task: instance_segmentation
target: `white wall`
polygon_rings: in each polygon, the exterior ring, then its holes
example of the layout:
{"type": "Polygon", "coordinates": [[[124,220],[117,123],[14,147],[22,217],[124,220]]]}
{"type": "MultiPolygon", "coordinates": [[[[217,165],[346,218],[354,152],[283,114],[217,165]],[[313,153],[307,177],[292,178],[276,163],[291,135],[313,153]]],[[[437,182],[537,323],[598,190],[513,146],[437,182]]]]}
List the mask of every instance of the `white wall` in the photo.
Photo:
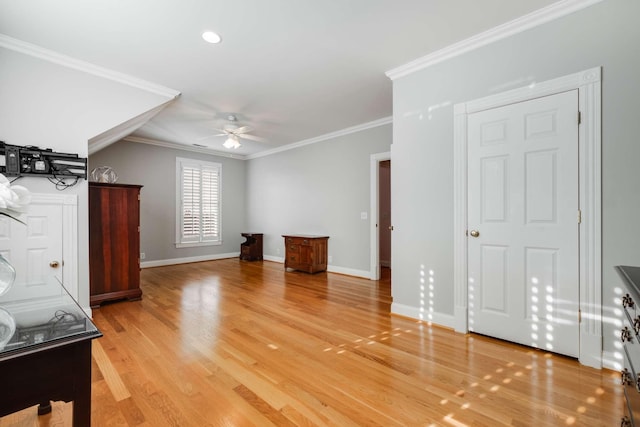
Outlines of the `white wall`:
{"type": "Polygon", "coordinates": [[[141,192],[141,250],[145,255],[142,265],[160,265],[227,256],[240,253],[240,245],[245,239],[241,237],[245,220],[245,161],[196,152],[131,142],[125,140],[113,144],[89,157],[90,169],[100,166],[111,166],[118,175],[118,183],[143,185],[141,192]],[[194,158],[222,164],[222,245],[197,247],[175,248],[176,234],[176,157],[194,158]]]}
{"type": "MultiPolygon", "coordinates": [[[[0,140],[13,145],[32,145],[67,153],[77,153],[81,157],[87,157],[88,140],[167,101],[166,97],[72,69],[5,48],[0,48],[0,140]]],[[[87,181],[82,181],[77,185],[64,191],[79,196],[78,229],[78,252],[79,302],[84,308],[89,306],[87,181]]],[[[44,178],[24,178],[19,182],[33,192],[44,193],[57,193],[55,187],[44,178]]]]}
{"type": "Polygon", "coordinates": [[[640,99],[640,83],[636,75],[640,64],[640,27],[636,24],[640,11],[640,2],[627,0],[607,0],[576,13],[427,68],[394,81],[394,139],[392,149],[392,215],[394,224],[392,285],[395,310],[404,314],[420,312],[419,280],[423,273],[433,270],[435,288],[434,295],[426,303],[433,307],[436,323],[451,324],[453,313],[453,105],[599,66],[603,66],[603,151],[603,241],[604,363],[614,368],[620,355],[615,345],[617,324],[614,308],[621,283],[612,267],[619,264],[640,265],[640,229],[636,226],[640,203],[637,187],[640,182],[640,143],[640,121],[637,117],[636,99],[640,99]]]}
{"type": "Polygon", "coordinates": [[[264,233],[264,254],[267,258],[282,259],[284,255],[283,234],[292,233],[329,235],[328,252],[331,258],[329,270],[368,277],[370,269],[370,220],[370,154],[388,152],[392,136],[392,126],[387,124],[373,128],[264,157],[249,160],[247,167],[247,230],[264,233]],[[367,214],[367,220],[360,219],[363,212],[367,214]]]}

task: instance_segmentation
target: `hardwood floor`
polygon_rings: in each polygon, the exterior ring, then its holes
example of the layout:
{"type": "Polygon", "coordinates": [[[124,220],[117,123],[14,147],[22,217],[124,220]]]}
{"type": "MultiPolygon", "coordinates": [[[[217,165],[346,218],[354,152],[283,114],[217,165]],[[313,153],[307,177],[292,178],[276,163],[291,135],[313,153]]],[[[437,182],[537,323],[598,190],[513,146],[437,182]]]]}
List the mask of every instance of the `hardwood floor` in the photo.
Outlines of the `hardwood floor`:
{"type": "MultiPolygon", "coordinates": [[[[142,270],[143,301],[107,304],[94,311],[94,320],[105,336],[93,342],[92,426],[341,426],[619,426],[624,399],[616,372],[581,367],[575,360],[480,336],[459,334],[447,329],[388,314],[391,304],[389,275],[377,282],[329,273],[284,272],[281,263],[224,260],[142,270]]],[[[0,426],[71,426],[69,405],[57,404],[53,414],[38,420],[34,408],[0,419],[0,426]]]]}

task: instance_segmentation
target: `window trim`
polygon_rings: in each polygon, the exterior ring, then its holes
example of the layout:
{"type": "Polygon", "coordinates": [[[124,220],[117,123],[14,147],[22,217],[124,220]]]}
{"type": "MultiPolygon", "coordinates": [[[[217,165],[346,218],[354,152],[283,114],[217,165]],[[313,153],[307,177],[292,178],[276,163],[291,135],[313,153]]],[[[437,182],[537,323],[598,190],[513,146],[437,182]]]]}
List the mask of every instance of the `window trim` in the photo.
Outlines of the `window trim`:
{"type": "Polygon", "coordinates": [[[176,180],[176,206],[175,229],[175,248],[182,248],[193,247],[216,246],[223,244],[222,236],[222,164],[217,162],[212,162],[187,158],[176,157],[176,168],[175,172],[176,180]],[[183,224],[182,209],[183,205],[182,201],[183,197],[183,175],[182,171],[184,166],[196,167],[201,170],[204,168],[215,169],[218,173],[218,192],[219,196],[218,209],[218,232],[217,239],[213,240],[202,240],[201,234],[198,241],[183,241],[183,224]]]}

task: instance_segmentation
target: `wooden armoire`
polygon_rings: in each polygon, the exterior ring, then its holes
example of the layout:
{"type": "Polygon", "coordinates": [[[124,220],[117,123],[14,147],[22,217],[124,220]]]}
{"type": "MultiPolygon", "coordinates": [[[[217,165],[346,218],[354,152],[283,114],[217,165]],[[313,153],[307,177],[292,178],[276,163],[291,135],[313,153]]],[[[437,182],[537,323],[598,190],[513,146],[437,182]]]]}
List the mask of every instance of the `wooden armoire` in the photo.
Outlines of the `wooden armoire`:
{"type": "Polygon", "coordinates": [[[89,252],[90,274],[90,305],[94,307],[99,306],[102,302],[121,299],[137,300],[143,296],[140,287],[140,230],[139,226],[140,212],[140,193],[141,185],[113,184],[89,182],[89,252]]]}

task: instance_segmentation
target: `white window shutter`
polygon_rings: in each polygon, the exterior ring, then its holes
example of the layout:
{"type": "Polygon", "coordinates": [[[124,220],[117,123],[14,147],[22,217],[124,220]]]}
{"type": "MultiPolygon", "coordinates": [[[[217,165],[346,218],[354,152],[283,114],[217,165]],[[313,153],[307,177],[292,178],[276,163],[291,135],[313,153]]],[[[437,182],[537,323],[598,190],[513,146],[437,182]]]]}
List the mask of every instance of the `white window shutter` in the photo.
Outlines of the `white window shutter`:
{"type": "Polygon", "coordinates": [[[178,244],[203,244],[220,242],[221,238],[220,222],[221,203],[220,197],[221,193],[221,165],[216,163],[202,162],[178,158],[179,169],[180,189],[178,229],[178,244]]]}

